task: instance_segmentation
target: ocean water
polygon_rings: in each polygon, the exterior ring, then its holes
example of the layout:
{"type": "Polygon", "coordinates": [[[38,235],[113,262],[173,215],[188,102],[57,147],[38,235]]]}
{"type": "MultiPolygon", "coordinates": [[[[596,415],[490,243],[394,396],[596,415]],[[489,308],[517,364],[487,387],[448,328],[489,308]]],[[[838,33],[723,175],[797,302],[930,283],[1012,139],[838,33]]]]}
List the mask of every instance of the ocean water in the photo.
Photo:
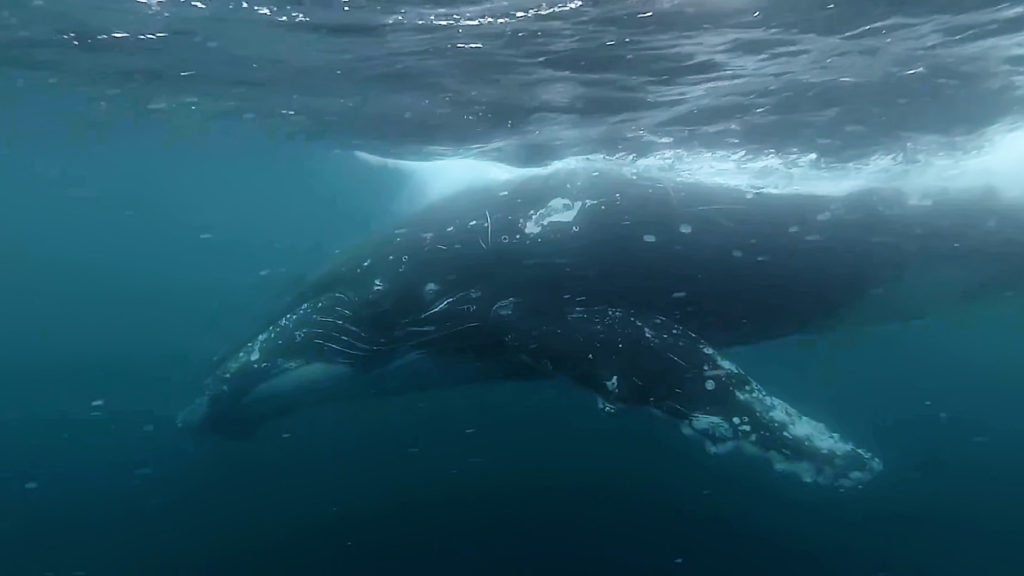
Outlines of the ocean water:
{"type": "MultiPolygon", "coordinates": [[[[728,355],[769,388],[885,460],[886,472],[861,489],[838,493],[775,476],[748,462],[710,458],[667,422],[641,413],[603,414],[586,392],[559,382],[506,382],[319,409],[279,422],[249,443],[198,444],[175,429],[175,414],[198,394],[215,357],[250,335],[330,256],[425,204],[473,184],[501,185],[518,177],[582,168],[780,193],[840,194],[876,186],[922,194],[990,189],[1014,197],[1024,192],[1024,2],[812,2],[805,0],[640,0],[370,2],[363,0],[256,1],[8,0],[0,5],[0,479],[0,575],[545,574],[1015,575],[1023,572],[1024,302],[1015,294],[920,321],[793,338],[730,351],[728,355]]],[[[438,365],[424,379],[455,378],[438,365]]]]}

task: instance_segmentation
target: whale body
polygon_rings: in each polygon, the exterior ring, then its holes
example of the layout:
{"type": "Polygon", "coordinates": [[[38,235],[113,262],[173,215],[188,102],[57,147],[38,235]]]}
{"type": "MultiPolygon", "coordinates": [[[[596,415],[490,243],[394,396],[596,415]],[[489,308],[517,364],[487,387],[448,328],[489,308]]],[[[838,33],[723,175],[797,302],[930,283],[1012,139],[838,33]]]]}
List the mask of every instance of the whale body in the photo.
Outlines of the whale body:
{"type": "Polygon", "coordinates": [[[923,203],[891,190],[871,190],[839,197],[807,194],[757,194],[696,184],[664,184],[613,175],[533,176],[442,197],[405,218],[392,230],[352,247],[294,297],[287,312],[230,354],[207,379],[205,393],[178,417],[181,427],[220,436],[247,437],[269,420],[313,404],[378,393],[404,393],[401,387],[384,390],[378,375],[417,355],[468,360],[490,368],[493,375],[526,379],[561,376],[594,392],[604,411],[643,406],[675,421],[712,454],[735,452],[753,455],[804,481],[845,488],[863,484],[883,470],[881,461],[771,394],[721,352],[728,348],[858,323],[884,323],[922,317],[1024,284],[1024,211],[1017,203],[990,195],[937,197],[923,203]]]}

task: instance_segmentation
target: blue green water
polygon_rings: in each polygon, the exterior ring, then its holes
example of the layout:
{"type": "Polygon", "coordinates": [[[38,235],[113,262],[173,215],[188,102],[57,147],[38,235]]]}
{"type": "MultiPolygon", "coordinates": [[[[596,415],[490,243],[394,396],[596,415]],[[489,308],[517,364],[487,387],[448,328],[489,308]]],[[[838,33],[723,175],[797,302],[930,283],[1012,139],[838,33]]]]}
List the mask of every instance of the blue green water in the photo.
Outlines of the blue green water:
{"type": "Polygon", "coordinates": [[[661,421],[639,415],[599,413],[590,397],[561,383],[502,384],[331,409],[284,423],[258,442],[201,450],[173,429],[173,414],[197,393],[200,376],[225,343],[246,336],[293,286],[293,274],[315,270],[327,254],[387,219],[387,187],[400,184],[398,177],[354,164],[346,166],[322,144],[278,139],[237,121],[185,126],[128,118],[96,128],[76,121],[80,100],[44,92],[5,109],[5,128],[18,137],[2,147],[4,272],[0,444],[0,530],[5,574],[135,574],[427,573],[468,574],[639,573],[656,574],[1012,574],[1021,563],[1012,544],[1020,537],[1021,425],[1019,330],[1024,311],[1017,301],[922,323],[775,343],[735,353],[747,369],[887,459],[887,473],[856,494],[824,494],[726,462],[715,465],[661,421]]]}
{"type": "MultiPolygon", "coordinates": [[[[1000,575],[1022,574],[1024,407],[1024,302],[1016,296],[913,323],[786,340],[734,351],[729,356],[768,386],[886,462],[886,473],[858,491],[839,493],[809,488],[740,461],[713,461],[666,422],[635,413],[603,414],[589,395],[562,382],[509,382],[326,408],[275,424],[256,441],[202,447],[176,431],[173,417],[198,394],[214,357],[261,327],[309,274],[337,250],[391,224],[405,206],[410,177],[394,166],[366,164],[349,152],[364,149],[383,155],[433,142],[444,149],[509,139],[507,161],[554,162],[574,154],[627,150],[626,161],[665,160],[658,169],[686,170],[712,181],[744,186],[767,181],[774,188],[834,182],[839,189],[891,180],[914,187],[992,177],[986,184],[1015,187],[1019,166],[1018,95],[1008,74],[991,84],[964,82],[980,91],[922,98],[916,117],[890,112],[923,140],[905,151],[910,169],[870,143],[895,138],[889,122],[833,96],[807,95],[821,106],[803,116],[780,105],[772,127],[755,121],[730,128],[728,115],[665,123],[675,142],[659,152],[653,126],[637,141],[627,110],[643,109],[644,99],[582,98],[586,69],[559,73],[534,109],[500,100],[476,126],[458,99],[429,121],[417,122],[431,88],[471,100],[471,91],[425,83],[403,96],[390,76],[377,85],[386,104],[350,115],[325,111],[312,85],[294,87],[302,126],[262,119],[289,98],[287,81],[260,83],[228,74],[199,93],[197,113],[189,112],[188,89],[146,84],[147,71],[100,48],[78,60],[50,59],[49,45],[24,47],[4,15],[0,84],[0,498],[0,575],[529,574],[1000,575]],[[821,147],[870,161],[821,168],[806,150],[743,156],[718,145],[746,132],[754,148],[787,150],[816,125],[831,131],[821,147]],[[537,137],[530,131],[541,125],[565,127],[579,138],[537,137]],[[780,128],[787,114],[799,116],[800,134],[780,128]],[[609,121],[633,135],[619,143],[607,131],[609,121]],[[833,107],[855,118],[821,124],[833,107]],[[125,94],[104,94],[106,81],[125,84],[125,94]],[[386,115],[396,101],[416,113],[386,115]],[[227,95],[235,84],[251,87],[246,96],[227,95]],[[100,72],[74,69],[91,61],[100,72]]],[[[204,60],[201,56],[166,67],[169,84],[204,60]]],[[[104,17],[124,25],[117,13],[59,25],[103,30],[104,17]]],[[[980,75],[1006,69],[975,67],[975,50],[963,65],[980,75]]],[[[998,36],[967,13],[965,25],[998,36]]],[[[893,59],[901,66],[917,58],[909,49],[893,59]]],[[[377,78],[352,62],[358,80],[377,78]]],[[[423,378],[448,378],[440,366],[423,378]]],[[[710,95],[727,108],[733,95],[710,95]]],[[[876,108],[899,107],[879,95],[876,108]]],[[[210,39],[210,28],[186,38],[210,39]]],[[[801,28],[782,17],[779,29],[801,28]]]]}

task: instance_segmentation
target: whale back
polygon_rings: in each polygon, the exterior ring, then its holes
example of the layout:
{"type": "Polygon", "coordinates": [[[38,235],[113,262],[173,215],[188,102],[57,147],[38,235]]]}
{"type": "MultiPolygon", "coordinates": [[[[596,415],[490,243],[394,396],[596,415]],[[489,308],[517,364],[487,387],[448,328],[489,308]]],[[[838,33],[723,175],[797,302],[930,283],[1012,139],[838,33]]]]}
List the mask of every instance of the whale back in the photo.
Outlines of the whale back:
{"type": "Polygon", "coordinates": [[[826,330],[847,323],[882,323],[903,321],[1024,286],[1024,212],[1019,204],[988,194],[937,197],[923,203],[895,190],[869,190],[837,197],[812,194],[754,194],[739,190],[693,184],[669,185],[602,174],[528,178],[503,186],[467,190],[434,203],[397,223],[392,233],[381,234],[348,256],[345,263],[320,278],[313,291],[335,288],[347,281],[359,263],[384,254],[408,259],[401,266],[410,282],[405,299],[410,314],[422,304],[421,291],[429,279],[453,294],[480,285],[499,286],[507,296],[542,293],[551,295],[552,314],[571,301],[622,306],[664,314],[718,346],[744,345],[804,332],[826,330]]]}

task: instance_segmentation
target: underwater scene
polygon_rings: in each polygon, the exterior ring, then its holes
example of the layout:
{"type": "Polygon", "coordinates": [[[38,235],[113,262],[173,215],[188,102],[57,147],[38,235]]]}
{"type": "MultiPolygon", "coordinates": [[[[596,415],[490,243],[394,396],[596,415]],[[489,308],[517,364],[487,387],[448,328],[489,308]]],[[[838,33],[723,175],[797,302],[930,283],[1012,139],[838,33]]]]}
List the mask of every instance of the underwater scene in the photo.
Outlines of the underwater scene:
{"type": "Polygon", "coordinates": [[[6,0],[0,4],[0,465],[0,576],[327,575],[556,575],[1015,576],[1024,568],[1024,2],[739,0],[202,0],[6,0]]]}

